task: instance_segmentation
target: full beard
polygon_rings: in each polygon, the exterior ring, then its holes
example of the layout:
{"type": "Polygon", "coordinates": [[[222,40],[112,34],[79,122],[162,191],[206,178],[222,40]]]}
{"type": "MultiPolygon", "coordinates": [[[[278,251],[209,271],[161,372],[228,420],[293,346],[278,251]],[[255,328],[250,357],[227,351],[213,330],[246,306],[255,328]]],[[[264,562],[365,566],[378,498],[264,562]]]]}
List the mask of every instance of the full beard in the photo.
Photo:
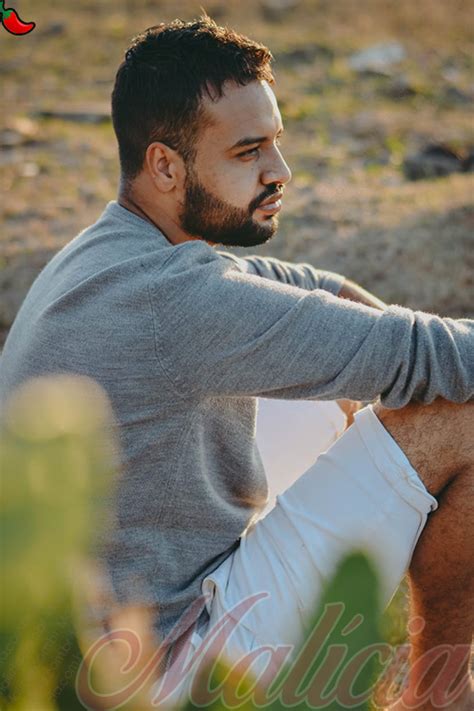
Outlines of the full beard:
{"type": "Polygon", "coordinates": [[[203,187],[191,169],[188,169],[185,186],[185,201],[180,216],[182,230],[191,235],[201,237],[210,243],[228,246],[245,247],[251,247],[263,244],[270,240],[277,230],[279,219],[275,216],[268,216],[263,223],[257,223],[252,216],[256,208],[267,198],[274,194],[278,190],[275,185],[269,187],[265,193],[250,203],[248,210],[236,208],[216,197],[203,187]]]}

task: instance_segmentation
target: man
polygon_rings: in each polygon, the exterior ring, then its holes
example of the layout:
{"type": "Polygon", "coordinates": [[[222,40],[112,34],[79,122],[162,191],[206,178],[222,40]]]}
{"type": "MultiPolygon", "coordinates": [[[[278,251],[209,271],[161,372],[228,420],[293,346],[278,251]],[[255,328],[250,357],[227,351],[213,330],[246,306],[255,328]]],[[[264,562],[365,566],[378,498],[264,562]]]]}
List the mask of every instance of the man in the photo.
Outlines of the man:
{"type": "MultiPolygon", "coordinates": [[[[265,588],[270,598],[250,612],[234,637],[236,655],[259,642],[298,644],[320,590],[343,552],[354,544],[369,547],[381,569],[385,600],[389,599],[406,569],[430,511],[438,507],[417,546],[412,571],[414,613],[427,619],[426,629],[413,639],[415,660],[437,643],[469,645],[473,622],[470,604],[473,552],[468,535],[474,518],[468,500],[473,462],[468,416],[472,416],[472,401],[474,322],[440,318],[398,307],[388,307],[341,276],[270,259],[235,257],[215,250],[214,244],[252,246],[266,242],[275,232],[284,189],[291,176],[277,144],[284,127],[271,86],[270,55],[267,49],[204,18],[194,23],[176,22],[151,28],[135,39],[118,71],[112,99],[112,115],[119,146],[122,175],[118,201],[109,203],[100,219],[57,254],[35,282],[20,311],[6,343],[2,366],[2,391],[5,396],[28,376],[61,371],[89,375],[107,390],[120,428],[124,470],[117,487],[116,528],[107,542],[107,560],[115,594],[121,603],[137,601],[156,610],[156,629],[163,640],[204,590],[212,595],[192,631],[197,635],[239,600],[265,588]],[[267,488],[254,434],[257,396],[288,400],[344,398],[369,401],[380,396],[382,404],[357,414],[355,424],[282,497],[267,517],[252,526],[265,504],[267,488]],[[361,305],[336,295],[357,298],[361,305]]],[[[458,675],[464,686],[456,708],[467,707],[467,659],[458,675]]],[[[425,680],[412,679],[405,701],[438,670],[428,669],[425,680]]],[[[190,620],[177,627],[182,635],[189,633],[190,620]]]]}

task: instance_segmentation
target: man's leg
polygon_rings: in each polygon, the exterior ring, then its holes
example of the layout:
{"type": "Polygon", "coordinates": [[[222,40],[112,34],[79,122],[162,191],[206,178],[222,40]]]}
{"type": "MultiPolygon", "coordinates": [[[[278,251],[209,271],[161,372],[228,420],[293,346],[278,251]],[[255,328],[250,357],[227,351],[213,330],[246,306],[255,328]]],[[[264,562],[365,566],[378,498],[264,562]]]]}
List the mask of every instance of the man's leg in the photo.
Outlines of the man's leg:
{"type": "Polygon", "coordinates": [[[416,547],[409,570],[412,618],[421,618],[425,625],[411,636],[411,672],[409,688],[395,709],[414,708],[420,709],[447,708],[470,709],[470,650],[474,626],[474,404],[459,406],[439,400],[430,406],[410,405],[401,410],[386,410],[378,405],[373,409],[383,424],[404,451],[428,490],[438,499],[439,509],[430,516],[416,547]],[[455,691],[464,685],[464,693],[454,700],[455,691]]]}
{"type": "MultiPolygon", "coordinates": [[[[446,491],[456,492],[458,487],[465,492],[464,484],[473,455],[466,450],[470,442],[467,421],[472,412],[471,406],[453,406],[437,403],[425,408],[411,407],[396,412],[377,409],[380,419],[368,408],[356,415],[355,423],[279,499],[275,508],[244,535],[238,549],[212,574],[205,579],[202,589],[215,595],[209,608],[211,629],[226,611],[234,610],[240,602],[264,591],[268,596],[251,609],[233,632],[225,651],[233,658],[265,645],[299,645],[303,638],[305,626],[313,612],[325,581],[331,577],[340,558],[350,549],[363,548],[374,558],[379,569],[383,599],[387,603],[407,569],[417,542],[415,561],[431,537],[426,534],[418,540],[429,513],[437,503],[426,490],[413,465],[419,469],[431,491],[439,494],[440,510],[436,515],[440,521],[446,520],[452,529],[458,515],[446,491]],[[409,458],[396,443],[397,437],[409,458]]],[[[427,585],[437,586],[437,576],[443,577],[444,558],[436,556],[437,544],[433,534],[434,563],[431,569],[422,565],[427,585]]],[[[449,616],[443,619],[443,632],[454,627],[449,616]]],[[[472,522],[465,521],[466,531],[472,530],[472,522]]],[[[466,674],[465,664],[461,673],[466,674]]]]}

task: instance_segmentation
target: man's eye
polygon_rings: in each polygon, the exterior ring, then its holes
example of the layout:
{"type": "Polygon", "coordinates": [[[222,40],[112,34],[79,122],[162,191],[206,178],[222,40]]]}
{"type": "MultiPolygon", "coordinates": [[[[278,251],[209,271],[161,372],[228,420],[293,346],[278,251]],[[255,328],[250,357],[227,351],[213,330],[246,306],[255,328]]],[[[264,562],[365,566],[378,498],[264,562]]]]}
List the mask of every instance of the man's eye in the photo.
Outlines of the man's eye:
{"type": "Polygon", "coordinates": [[[239,157],[243,157],[247,156],[258,155],[260,150],[259,146],[239,154],[239,157]]]}
{"type": "MultiPolygon", "coordinates": [[[[257,146],[256,148],[252,148],[248,151],[244,151],[244,153],[239,153],[239,158],[242,158],[242,156],[246,156],[257,155],[260,153],[260,148],[257,146]]],[[[282,143],[278,137],[275,142],[275,145],[279,146],[282,143]]]]}

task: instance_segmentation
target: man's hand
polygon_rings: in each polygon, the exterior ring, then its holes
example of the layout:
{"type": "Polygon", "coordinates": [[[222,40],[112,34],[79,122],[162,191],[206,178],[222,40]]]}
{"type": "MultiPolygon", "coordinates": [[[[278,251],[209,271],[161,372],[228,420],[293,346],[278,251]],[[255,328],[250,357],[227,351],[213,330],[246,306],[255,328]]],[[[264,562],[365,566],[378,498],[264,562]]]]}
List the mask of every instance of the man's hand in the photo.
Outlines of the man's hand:
{"type": "Polygon", "coordinates": [[[354,282],[346,278],[345,281],[338,295],[339,297],[361,303],[368,306],[381,310],[385,310],[387,306],[384,302],[354,282]]]}
{"type": "Polygon", "coordinates": [[[336,400],[338,405],[344,413],[346,417],[346,429],[353,423],[354,419],[354,414],[364,406],[362,402],[345,399],[336,400]]]}

